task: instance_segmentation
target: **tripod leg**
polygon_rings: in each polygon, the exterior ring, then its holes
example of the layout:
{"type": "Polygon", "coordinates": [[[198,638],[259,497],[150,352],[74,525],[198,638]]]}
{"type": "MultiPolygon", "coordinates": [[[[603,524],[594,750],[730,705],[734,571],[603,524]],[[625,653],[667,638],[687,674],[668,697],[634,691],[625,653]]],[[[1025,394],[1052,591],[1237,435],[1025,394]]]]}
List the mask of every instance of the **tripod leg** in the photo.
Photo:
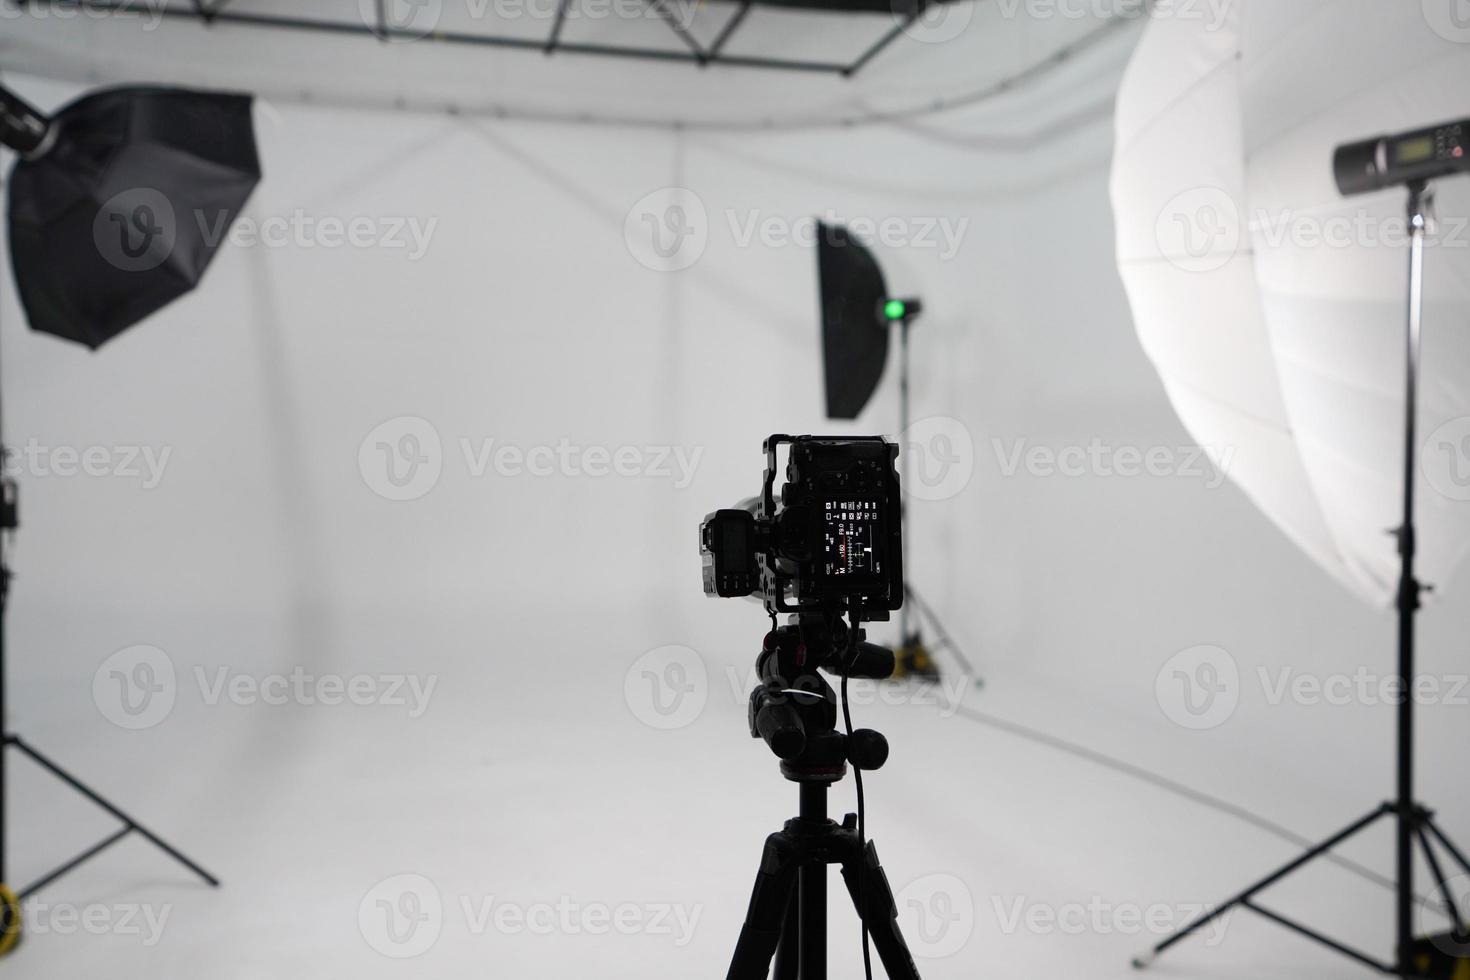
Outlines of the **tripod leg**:
{"type": "Polygon", "coordinates": [[[1135,958],[1133,966],[1142,969],[1151,964],[1156,957],[1195,933],[1225,916],[1237,907],[1248,906],[1255,896],[1379,821],[1397,812],[1393,804],[1385,804],[1377,810],[1250,887],[1213,911],[1202,916],[1154,947],[1150,953],[1135,958]]]}
{"type": "Polygon", "coordinates": [[[776,954],[772,980],[798,980],[799,974],[800,929],[799,906],[797,902],[788,900],[786,916],[782,930],[780,942],[776,954]]]}
{"type": "Polygon", "coordinates": [[[802,864],[798,877],[800,950],[800,980],[827,980],[827,867],[824,862],[802,864]]]}
{"type": "Polygon", "coordinates": [[[94,804],[125,824],[126,829],[54,872],[26,889],[26,894],[33,892],[43,884],[49,883],[130,832],[136,832],[211,886],[218,887],[218,879],[156,835],[144,827],[50,760],[40,754],[18,737],[11,736],[8,742],[54,776],[71,787],[94,804]]]}
{"type": "Polygon", "coordinates": [[[786,925],[790,921],[789,906],[796,905],[791,900],[799,864],[793,844],[784,833],[776,833],[767,838],[747,915],[726,980],[766,980],[778,947],[783,947],[781,968],[789,971],[794,960],[790,954],[795,937],[787,937],[786,925]]]}
{"type": "Polygon", "coordinates": [[[843,855],[842,873],[850,895],[860,918],[865,924],[885,970],[891,980],[920,980],[918,970],[898,925],[896,903],[886,875],[880,864],[874,845],[870,842],[864,847],[853,833],[843,855]]]}
{"type": "Polygon", "coordinates": [[[1433,836],[1462,868],[1466,874],[1470,874],[1470,861],[1440,829],[1432,818],[1425,818],[1424,824],[1433,836]]]}
{"type": "Polygon", "coordinates": [[[1422,821],[1416,827],[1417,835],[1434,878],[1440,890],[1442,906],[1441,910],[1454,922],[1453,932],[1458,938],[1467,927],[1467,921],[1462,916],[1441,864],[1432,844],[1431,838],[1422,821]]]}

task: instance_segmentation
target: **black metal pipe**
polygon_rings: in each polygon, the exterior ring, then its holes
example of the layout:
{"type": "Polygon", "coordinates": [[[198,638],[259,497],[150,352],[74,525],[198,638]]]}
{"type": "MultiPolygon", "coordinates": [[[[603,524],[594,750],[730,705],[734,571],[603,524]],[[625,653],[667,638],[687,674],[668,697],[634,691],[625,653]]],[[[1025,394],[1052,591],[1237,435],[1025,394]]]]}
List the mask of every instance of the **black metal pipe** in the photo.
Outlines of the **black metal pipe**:
{"type": "MultiPolygon", "coordinates": [[[[1337,952],[1381,973],[1392,975],[1397,972],[1394,967],[1384,963],[1312,929],[1250,901],[1244,901],[1243,906],[1265,918],[1337,952]]],[[[1407,973],[1403,976],[1416,976],[1411,973],[1407,973]]]]}
{"type": "Polygon", "coordinates": [[[1161,954],[1209,924],[1228,914],[1232,909],[1248,904],[1254,896],[1289,876],[1302,867],[1322,856],[1337,846],[1394,812],[1394,807],[1385,805],[1358,821],[1244,891],[1208,914],[1200,917],[1153,948],[1154,955],[1161,954]]]}
{"type": "Polygon", "coordinates": [[[1411,232],[1408,326],[1405,351],[1405,402],[1402,524],[1398,533],[1401,570],[1397,599],[1400,697],[1398,716],[1397,858],[1396,961],[1406,976],[1410,970],[1409,958],[1413,940],[1413,926],[1416,826],[1420,820],[1415,795],[1415,617],[1420,605],[1421,587],[1415,576],[1416,536],[1414,499],[1417,456],[1417,413],[1422,329],[1424,250],[1427,227],[1428,189],[1424,182],[1410,184],[1408,210],[1411,232]]]}
{"type": "Polygon", "coordinates": [[[88,861],[132,833],[136,828],[131,825],[127,825],[97,844],[26,886],[17,893],[17,897],[24,899],[32,895],[88,861]]]}
{"type": "Polygon", "coordinates": [[[732,15],[709,49],[709,53],[712,58],[718,57],[719,54],[750,11],[753,0],[743,0],[741,7],[732,15]]]}
{"type": "MultiPolygon", "coordinates": [[[[827,868],[824,862],[814,861],[803,865],[799,871],[798,891],[799,913],[799,975],[802,980],[827,980],[827,868]]],[[[799,818],[802,823],[826,825],[827,821],[827,797],[829,786],[826,782],[801,782],[800,786],[800,803],[799,818]]]]}
{"type": "Polygon", "coordinates": [[[53,762],[40,754],[17,736],[12,736],[11,741],[14,746],[39,765],[100,808],[122,822],[213,887],[218,887],[219,880],[196,863],[146,828],[53,762]]]}
{"type": "MultiPolygon", "coordinates": [[[[435,31],[425,35],[391,26],[381,31],[374,25],[344,21],[328,21],[282,15],[250,13],[216,8],[208,13],[208,23],[382,38],[394,40],[546,51],[547,41],[511,36],[445,31],[435,31]]],[[[685,50],[669,50],[574,42],[559,42],[555,48],[558,52],[655,61],[719,64],[734,67],[846,75],[851,66],[836,63],[750,56],[711,55],[685,50]]],[[[132,6],[123,0],[30,0],[53,7],[79,7],[109,13],[127,12],[132,6]]],[[[206,19],[191,7],[166,6],[153,11],[161,18],[199,22],[206,19]]]]}

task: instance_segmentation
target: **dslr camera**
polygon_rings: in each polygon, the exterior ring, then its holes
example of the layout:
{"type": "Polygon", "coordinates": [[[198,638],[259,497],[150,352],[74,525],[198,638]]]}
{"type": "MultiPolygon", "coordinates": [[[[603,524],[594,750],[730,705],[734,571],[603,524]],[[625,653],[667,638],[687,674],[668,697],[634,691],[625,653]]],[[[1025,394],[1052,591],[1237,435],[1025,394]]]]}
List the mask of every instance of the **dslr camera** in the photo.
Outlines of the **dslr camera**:
{"type": "Polygon", "coordinates": [[[845,609],[864,620],[886,620],[903,602],[901,489],[896,464],[898,447],[880,437],[798,437],[776,434],[765,440],[766,467],[761,495],[708,515],[699,529],[704,591],[712,597],[759,597],[771,613],[822,614],[845,609]],[[778,451],[788,446],[785,480],[777,493],[778,451]]]}

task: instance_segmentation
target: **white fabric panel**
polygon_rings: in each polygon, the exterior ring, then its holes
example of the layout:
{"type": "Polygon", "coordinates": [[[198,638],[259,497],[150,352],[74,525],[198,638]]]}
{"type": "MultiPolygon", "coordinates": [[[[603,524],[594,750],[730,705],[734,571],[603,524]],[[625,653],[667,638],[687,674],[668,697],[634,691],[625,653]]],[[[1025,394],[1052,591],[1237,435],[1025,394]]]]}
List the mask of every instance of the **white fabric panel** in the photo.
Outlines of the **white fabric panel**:
{"type": "MultiPolygon", "coordinates": [[[[1393,594],[1398,564],[1390,529],[1400,522],[1404,329],[1407,265],[1403,191],[1345,201],[1332,182],[1331,153],[1339,143],[1463,116],[1470,82],[1470,46],[1449,39],[1420,4],[1384,4],[1369,0],[1318,0],[1287,4],[1236,0],[1221,30],[1188,18],[1158,19],[1148,27],[1120,92],[1113,184],[1120,263],[1140,335],[1192,434],[1204,445],[1237,445],[1231,475],[1265,513],[1337,579],[1369,602],[1386,603],[1393,594]]],[[[1470,310],[1470,246],[1460,217],[1470,213],[1470,184],[1450,180],[1439,194],[1444,236],[1429,252],[1422,426],[1426,470],[1442,466],[1444,425],[1470,414],[1470,337],[1460,328],[1470,310]]],[[[1423,576],[1443,583],[1470,545],[1470,508],[1443,478],[1420,484],[1423,576]]]]}

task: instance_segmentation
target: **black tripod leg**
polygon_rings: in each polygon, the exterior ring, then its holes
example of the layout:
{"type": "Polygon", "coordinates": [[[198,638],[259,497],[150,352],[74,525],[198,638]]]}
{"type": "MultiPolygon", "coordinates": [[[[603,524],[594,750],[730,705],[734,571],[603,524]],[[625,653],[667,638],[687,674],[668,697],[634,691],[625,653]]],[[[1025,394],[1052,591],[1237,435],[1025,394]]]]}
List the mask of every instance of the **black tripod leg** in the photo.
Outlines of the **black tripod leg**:
{"type": "Polygon", "coordinates": [[[884,968],[890,980],[920,980],[916,965],[899,928],[896,903],[886,875],[880,864],[874,845],[870,842],[864,848],[854,833],[843,854],[842,873],[860,919],[865,923],[884,968]]]}
{"type": "Polygon", "coordinates": [[[54,880],[133,831],[137,833],[213,887],[220,885],[218,879],[64,770],[58,765],[41,755],[18,737],[12,735],[7,742],[36,763],[96,805],[126,825],[124,829],[82,855],[45,876],[24,890],[27,895],[54,880]]]}
{"type": "Polygon", "coordinates": [[[1251,900],[1257,895],[1381,820],[1397,812],[1393,805],[1386,804],[1377,810],[1250,887],[1218,908],[1196,920],[1155,946],[1149,954],[1136,957],[1133,962],[1134,966],[1141,969],[1150,965],[1155,958],[1180,942],[1228,914],[1237,907],[1251,907],[1251,900]]]}
{"type": "Polygon", "coordinates": [[[783,832],[767,837],[748,912],[726,980],[766,980],[778,947],[784,948],[780,968],[790,970],[795,962],[796,936],[785,938],[796,877],[799,864],[792,842],[783,832]]]}
{"type": "Polygon", "coordinates": [[[1433,836],[1462,868],[1466,874],[1470,874],[1470,861],[1440,829],[1432,818],[1427,818],[1422,822],[1433,836]]]}
{"type": "Polygon", "coordinates": [[[800,937],[799,922],[799,906],[798,902],[787,900],[787,911],[778,948],[776,954],[772,980],[798,980],[799,974],[800,937]]]}
{"type": "Polygon", "coordinates": [[[1462,917],[1461,912],[1425,825],[1421,820],[1415,828],[1425,856],[1440,892],[1442,906],[1441,911],[1447,915],[1454,924],[1453,932],[1456,937],[1460,936],[1467,927],[1467,920],[1462,917]]]}

